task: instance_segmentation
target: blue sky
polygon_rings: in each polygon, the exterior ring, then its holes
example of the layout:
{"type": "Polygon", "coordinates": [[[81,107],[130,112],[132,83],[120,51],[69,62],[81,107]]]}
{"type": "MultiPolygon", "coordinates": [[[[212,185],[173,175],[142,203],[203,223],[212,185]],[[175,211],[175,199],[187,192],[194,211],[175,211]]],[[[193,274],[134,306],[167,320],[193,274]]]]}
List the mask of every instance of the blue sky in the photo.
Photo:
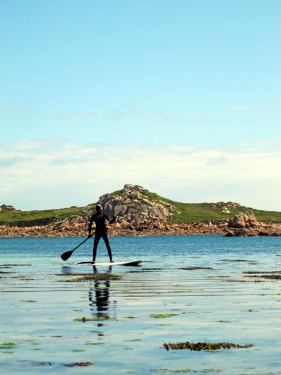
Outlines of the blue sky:
{"type": "Polygon", "coordinates": [[[135,183],[168,198],[185,202],[197,202],[234,201],[256,208],[281,211],[280,141],[281,61],[281,2],[277,0],[219,0],[80,0],[50,0],[46,1],[24,0],[0,0],[0,123],[1,127],[0,148],[0,204],[11,204],[20,209],[39,209],[86,205],[97,201],[100,195],[122,188],[125,183],[135,183]]]}

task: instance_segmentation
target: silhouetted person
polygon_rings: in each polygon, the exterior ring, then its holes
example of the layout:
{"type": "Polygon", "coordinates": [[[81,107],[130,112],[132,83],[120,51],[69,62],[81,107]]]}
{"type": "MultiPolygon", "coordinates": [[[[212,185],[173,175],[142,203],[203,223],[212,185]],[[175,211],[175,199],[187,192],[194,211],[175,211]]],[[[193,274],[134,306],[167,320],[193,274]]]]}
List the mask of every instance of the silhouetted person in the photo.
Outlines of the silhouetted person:
{"type": "Polygon", "coordinates": [[[113,262],[111,249],[108,236],[107,233],[108,229],[106,225],[108,220],[110,224],[114,222],[115,222],[115,216],[114,216],[110,219],[107,215],[103,213],[103,209],[101,205],[97,205],[96,208],[96,213],[92,215],[90,221],[88,230],[89,234],[89,238],[91,235],[92,225],[94,221],[96,225],[95,232],[93,251],[93,263],[95,263],[97,248],[100,238],[102,237],[106,245],[110,262],[113,262]]]}

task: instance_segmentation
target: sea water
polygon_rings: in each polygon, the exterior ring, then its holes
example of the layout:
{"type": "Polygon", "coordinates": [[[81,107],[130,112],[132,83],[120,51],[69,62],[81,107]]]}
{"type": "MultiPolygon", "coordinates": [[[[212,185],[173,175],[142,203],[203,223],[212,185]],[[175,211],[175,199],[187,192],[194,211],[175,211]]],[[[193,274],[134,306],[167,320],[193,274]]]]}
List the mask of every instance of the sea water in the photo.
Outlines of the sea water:
{"type": "MultiPolygon", "coordinates": [[[[0,238],[0,288],[1,296],[0,319],[0,372],[10,374],[64,373],[103,374],[169,374],[173,373],[216,374],[281,374],[281,320],[280,316],[281,298],[281,239],[277,237],[256,237],[228,238],[220,236],[161,236],[151,237],[140,236],[136,237],[114,237],[110,238],[114,261],[124,261],[142,258],[144,263],[137,267],[104,267],[78,266],[77,262],[91,260],[93,239],[86,241],[66,262],[61,259],[61,254],[74,248],[85,239],[80,237],[62,238],[0,238]],[[164,344],[186,342],[231,343],[250,347],[203,351],[179,350],[166,350],[164,344]]],[[[106,249],[101,239],[98,249],[97,262],[104,262],[108,260],[106,249]]]]}

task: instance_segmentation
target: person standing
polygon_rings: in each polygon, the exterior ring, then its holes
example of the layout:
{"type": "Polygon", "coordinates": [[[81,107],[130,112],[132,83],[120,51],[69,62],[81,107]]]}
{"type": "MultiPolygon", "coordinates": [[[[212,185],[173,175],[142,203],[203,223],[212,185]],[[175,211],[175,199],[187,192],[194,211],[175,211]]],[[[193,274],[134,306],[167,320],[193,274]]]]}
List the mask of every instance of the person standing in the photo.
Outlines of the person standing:
{"type": "Polygon", "coordinates": [[[110,246],[109,239],[107,233],[108,229],[106,223],[107,225],[107,221],[111,224],[115,222],[116,218],[113,215],[111,219],[104,213],[103,212],[103,208],[99,203],[96,207],[96,213],[92,215],[91,219],[90,220],[88,229],[89,235],[88,237],[91,237],[92,225],[94,221],[96,225],[93,249],[93,263],[96,263],[95,262],[97,251],[98,244],[100,240],[102,237],[104,241],[107,249],[109,258],[111,263],[113,263],[111,247],[110,246]]]}

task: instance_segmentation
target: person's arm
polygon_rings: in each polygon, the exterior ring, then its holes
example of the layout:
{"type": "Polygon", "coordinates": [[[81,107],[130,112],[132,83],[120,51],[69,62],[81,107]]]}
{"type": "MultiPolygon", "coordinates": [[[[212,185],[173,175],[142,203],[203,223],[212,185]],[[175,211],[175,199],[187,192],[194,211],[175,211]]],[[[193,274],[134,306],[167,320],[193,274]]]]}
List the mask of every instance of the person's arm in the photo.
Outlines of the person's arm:
{"type": "Polygon", "coordinates": [[[106,219],[108,220],[109,224],[113,224],[116,220],[116,218],[113,214],[111,218],[109,218],[107,214],[106,216],[105,214],[106,219]]]}

